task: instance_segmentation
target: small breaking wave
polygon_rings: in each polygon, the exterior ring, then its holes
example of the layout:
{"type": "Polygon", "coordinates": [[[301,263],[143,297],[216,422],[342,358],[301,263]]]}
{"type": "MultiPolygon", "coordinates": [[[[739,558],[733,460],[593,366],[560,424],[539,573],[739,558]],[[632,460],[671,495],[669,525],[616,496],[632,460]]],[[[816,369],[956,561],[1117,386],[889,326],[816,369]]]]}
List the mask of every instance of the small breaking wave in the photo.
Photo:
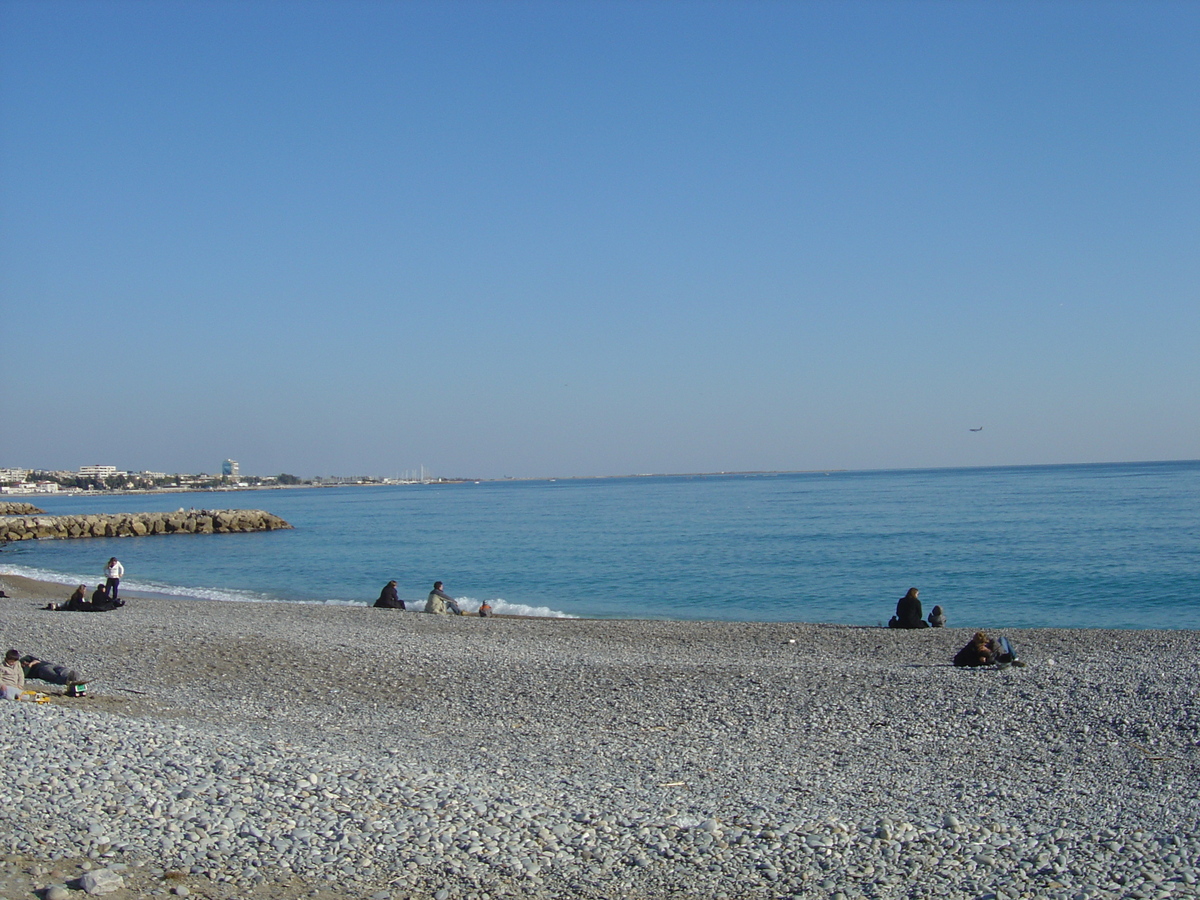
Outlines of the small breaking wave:
{"type": "Polygon", "coordinates": [[[0,567],[0,575],[9,575],[27,578],[39,581],[74,586],[81,584],[93,583],[94,576],[86,577],[80,577],[29,567],[9,565],[0,567]]]}
{"type": "MultiPolygon", "coordinates": [[[[501,598],[488,600],[495,614],[501,615],[535,617],[562,618],[577,618],[576,616],[544,606],[536,607],[524,604],[511,603],[501,598]]],[[[473,613],[477,614],[482,602],[469,597],[460,597],[456,600],[465,613],[473,613]]]]}
{"type": "MultiPolygon", "coordinates": [[[[256,592],[232,589],[185,587],[156,582],[122,578],[121,583],[122,592],[174,598],[243,602],[281,602],[281,598],[267,596],[256,592]]],[[[103,577],[66,574],[32,567],[8,565],[0,568],[0,575],[13,575],[39,581],[73,587],[83,583],[88,589],[104,581],[103,577]]]]}
{"type": "MultiPolygon", "coordinates": [[[[301,599],[273,596],[248,590],[198,587],[185,587],[152,581],[122,579],[121,592],[157,597],[225,602],[271,603],[275,602],[338,606],[371,606],[374,601],[333,598],[315,599],[301,599]]],[[[81,583],[91,589],[97,582],[96,575],[80,576],[31,567],[12,565],[0,566],[0,575],[11,575],[73,588],[81,583]]],[[[488,601],[497,615],[558,618],[577,618],[569,614],[543,606],[539,607],[510,602],[497,598],[488,601]]],[[[458,602],[464,613],[477,614],[482,602],[468,597],[459,597],[458,602]]],[[[406,600],[409,609],[418,611],[423,608],[424,600],[406,600]]]]}

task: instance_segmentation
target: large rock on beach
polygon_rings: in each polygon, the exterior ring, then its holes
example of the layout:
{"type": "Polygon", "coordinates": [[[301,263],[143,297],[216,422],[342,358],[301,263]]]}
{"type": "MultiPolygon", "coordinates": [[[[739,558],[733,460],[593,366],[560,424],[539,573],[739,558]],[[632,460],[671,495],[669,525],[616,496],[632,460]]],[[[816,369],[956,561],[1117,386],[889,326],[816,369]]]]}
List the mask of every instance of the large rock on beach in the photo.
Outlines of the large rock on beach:
{"type": "Polygon", "coordinates": [[[123,877],[118,873],[109,869],[102,869],[87,872],[80,880],[80,886],[84,892],[90,895],[97,895],[110,893],[122,889],[124,885],[123,877]]]}
{"type": "Polygon", "coordinates": [[[0,516],[0,542],[39,539],[142,536],[153,535],[205,533],[243,533],[287,529],[293,527],[280,517],[261,510],[194,510],[186,513],[128,513],[105,515],[68,515],[60,516],[40,515],[0,516]]]}

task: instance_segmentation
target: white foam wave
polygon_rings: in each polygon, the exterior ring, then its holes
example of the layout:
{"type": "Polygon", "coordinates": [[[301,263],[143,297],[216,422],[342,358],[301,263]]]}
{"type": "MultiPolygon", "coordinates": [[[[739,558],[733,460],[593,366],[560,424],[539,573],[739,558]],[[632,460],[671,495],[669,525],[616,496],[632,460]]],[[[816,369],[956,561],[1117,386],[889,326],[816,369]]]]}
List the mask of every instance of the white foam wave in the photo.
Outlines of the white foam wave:
{"type": "Polygon", "coordinates": [[[0,569],[0,575],[11,575],[46,582],[75,586],[79,584],[87,584],[93,576],[83,578],[75,576],[29,567],[9,565],[2,565],[0,569]]]}
{"type": "MultiPolygon", "coordinates": [[[[226,602],[248,602],[259,603],[282,602],[338,606],[370,606],[371,601],[334,598],[311,600],[296,600],[270,596],[252,591],[195,587],[183,587],[156,582],[122,579],[121,590],[131,593],[187,599],[197,599],[226,602]]],[[[8,574],[71,587],[81,584],[90,587],[96,583],[96,577],[66,574],[32,567],[0,565],[0,575],[8,574]]],[[[576,618],[570,614],[548,608],[508,602],[500,597],[488,601],[496,614],[519,616],[559,618],[576,618]]],[[[457,601],[465,613],[477,613],[483,601],[460,596],[457,601]]],[[[424,601],[409,601],[410,610],[422,610],[424,601]]]]}
{"type": "MultiPolygon", "coordinates": [[[[519,616],[559,618],[577,618],[569,614],[543,606],[537,607],[516,603],[510,603],[502,598],[488,600],[495,614],[519,616]]],[[[456,600],[465,613],[477,613],[483,602],[469,597],[460,597],[456,600]]]]}

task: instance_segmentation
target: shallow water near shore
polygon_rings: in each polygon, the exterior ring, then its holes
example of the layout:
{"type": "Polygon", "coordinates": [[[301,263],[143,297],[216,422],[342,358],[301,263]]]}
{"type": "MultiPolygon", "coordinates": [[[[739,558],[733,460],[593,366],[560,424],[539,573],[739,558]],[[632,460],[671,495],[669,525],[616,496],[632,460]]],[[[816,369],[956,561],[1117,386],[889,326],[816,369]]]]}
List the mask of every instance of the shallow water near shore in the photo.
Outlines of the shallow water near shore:
{"type": "Polygon", "coordinates": [[[229,600],[370,604],[385,581],[395,578],[407,600],[421,599],[437,578],[470,609],[486,598],[501,613],[598,617],[820,622],[873,625],[887,620],[907,587],[918,586],[926,612],[940,603],[956,627],[1200,628],[1200,462],[1181,462],[944,470],[656,477],[324,488],[249,492],[31,498],[49,513],[161,511],[192,507],[265,509],[292,522],[295,530],[257,534],[24,542],[0,551],[0,572],[95,585],[109,556],[118,555],[126,567],[126,590],[229,600]]]}

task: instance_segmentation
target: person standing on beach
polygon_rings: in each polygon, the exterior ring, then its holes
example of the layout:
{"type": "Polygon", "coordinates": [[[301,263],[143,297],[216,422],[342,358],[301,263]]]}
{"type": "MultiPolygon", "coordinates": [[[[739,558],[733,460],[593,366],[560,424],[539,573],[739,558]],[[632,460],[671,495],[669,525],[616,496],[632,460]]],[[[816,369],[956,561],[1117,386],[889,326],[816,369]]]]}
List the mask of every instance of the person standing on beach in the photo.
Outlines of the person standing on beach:
{"type": "Polygon", "coordinates": [[[116,557],[111,557],[105,570],[106,578],[106,590],[110,600],[116,601],[118,598],[119,583],[124,571],[123,567],[116,557]]]}
{"type": "Polygon", "coordinates": [[[397,582],[393,580],[387,583],[382,590],[380,595],[374,605],[377,608],[384,608],[405,610],[406,608],[404,601],[398,597],[397,582]]]}

